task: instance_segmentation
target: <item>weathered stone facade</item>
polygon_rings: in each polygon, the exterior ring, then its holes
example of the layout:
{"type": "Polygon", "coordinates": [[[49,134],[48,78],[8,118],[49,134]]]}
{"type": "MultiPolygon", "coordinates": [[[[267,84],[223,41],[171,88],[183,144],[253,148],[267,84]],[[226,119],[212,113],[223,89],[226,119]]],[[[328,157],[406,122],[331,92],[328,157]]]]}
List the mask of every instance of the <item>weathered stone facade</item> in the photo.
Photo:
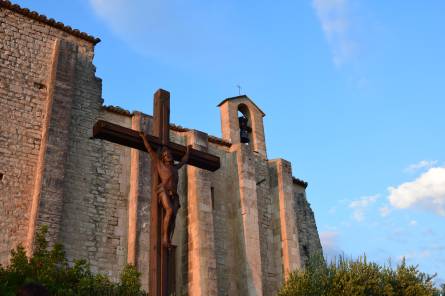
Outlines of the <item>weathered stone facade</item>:
{"type": "MultiPolygon", "coordinates": [[[[91,139],[93,125],[100,118],[129,128],[151,132],[151,116],[102,105],[101,80],[96,77],[93,62],[94,46],[99,40],[5,1],[0,0],[0,217],[0,263],[8,263],[10,250],[21,242],[31,254],[35,231],[41,225],[48,224],[51,243],[62,242],[69,258],[87,258],[96,272],[103,272],[116,279],[125,264],[133,262],[142,273],[142,285],[148,286],[148,257],[150,209],[150,159],[145,153],[100,140],[91,139]]],[[[190,166],[180,171],[178,188],[182,206],[179,213],[173,242],[176,246],[176,295],[274,295],[290,271],[303,266],[309,255],[322,251],[313,214],[307,201],[305,191],[307,184],[292,177],[291,163],[281,159],[267,160],[263,121],[264,114],[246,95],[224,100],[219,106],[221,111],[222,140],[202,132],[171,125],[171,141],[215,154],[221,158],[221,169],[212,173],[190,166]],[[243,112],[251,121],[250,145],[241,144],[239,140],[238,111],[243,112]]]]}

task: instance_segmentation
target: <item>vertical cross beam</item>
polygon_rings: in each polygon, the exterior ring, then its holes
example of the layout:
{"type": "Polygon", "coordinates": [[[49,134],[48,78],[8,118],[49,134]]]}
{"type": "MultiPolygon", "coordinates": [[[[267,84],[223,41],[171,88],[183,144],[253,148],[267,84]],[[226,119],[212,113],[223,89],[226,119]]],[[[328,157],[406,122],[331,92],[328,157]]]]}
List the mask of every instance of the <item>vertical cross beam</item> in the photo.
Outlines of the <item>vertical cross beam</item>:
{"type": "MultiPolygon", "coordinates": [[[[168,288],[167,270],[168,266],[168,250],[161,245],[163,209],[158,201],[157,192],[157,188],[159,181],[158,174],[156,168],[152,164],[152,186],[150,236],[150,296],[167,296],[168,288]]],[[[170,106],[170,92],[160,89],[154,95],[154,101],[152,131],[153,136],[158,137],[163,145],[168,145],[169,141],[169,128],[170,106]]]]}
{"type": "Polygon", "coordinates": [[[169,137],[170,103],[170,93],[162,89],[158,89],[154,95],[153,122],[153,127],[152,134],[160,139],[161,143],[164,145],[168,145],[169,141],[169,137]]]}

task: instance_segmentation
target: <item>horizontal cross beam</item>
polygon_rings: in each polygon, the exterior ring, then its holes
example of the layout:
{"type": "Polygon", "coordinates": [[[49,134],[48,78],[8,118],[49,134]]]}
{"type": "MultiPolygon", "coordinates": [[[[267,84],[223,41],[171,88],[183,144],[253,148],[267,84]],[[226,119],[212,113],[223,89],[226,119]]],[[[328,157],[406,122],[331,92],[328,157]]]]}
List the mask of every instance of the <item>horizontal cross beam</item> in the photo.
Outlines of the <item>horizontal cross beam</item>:
{"type": "MultiPolygon", "coordinates": [[[[137,131],[102,120],[98,120],[94,126],[93,131],[93,138],[102,139],[132,148],[147,152],[142,139],[137,131]]],[[[199,168],[211,171],[215,171],[220,168],[220,161],[219,157],[191,148],[190,150],[189,159],[187,164],[195,166],[199,168]]],[[[182,145],[170,142],[168,146],[172,154],[174,159],[178,161],[182,158],[186,151],[186,147],[182,145]]],[[[158,149],[162,147],[160,140],[156,137],[147,134],[147,139],[154,149],[158,149]]]]}

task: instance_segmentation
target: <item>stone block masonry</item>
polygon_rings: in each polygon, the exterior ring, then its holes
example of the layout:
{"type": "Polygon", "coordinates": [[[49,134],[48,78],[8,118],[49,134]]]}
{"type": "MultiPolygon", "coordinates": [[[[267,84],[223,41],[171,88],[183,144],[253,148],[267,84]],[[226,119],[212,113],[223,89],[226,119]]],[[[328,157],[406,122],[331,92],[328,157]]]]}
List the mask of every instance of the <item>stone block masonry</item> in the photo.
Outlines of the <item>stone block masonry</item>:
{"type": "Polygon", "coordinates": [[[293,203],[295,219],[298,226],[299,233],[298,237],[300,252],[301,259],[303,266],[307,261],[312,256],[320,255],[322,248],[318,233],[314,215],[306,196],[305,187],[300,184],[296,184],[294,181],[293,190],[293,197],[294,199],[293,203]]]}
{"type": "MultiPolygon", "coordinates": [[[[214,245],[213,218],[211,200],[211,189],[209,176],[210,172],[191,166],[187,166],[188,190],[187,203],[188,219],[188,245],[189,259],[188,264],[189,268],[188,289],[189,295],[205,296],[206,295],[216,295],[217,290],[216,271],[216,263],[214,245]]],[[[195,149],[207,152],[208,144],[207,134],[195,131],[190,131],[187,136],[188,143],[195,149]]]]}
{"type": "Polygon", "coordinates": [[[243,274],[246,280],[245,295],[263,295],[262,270],[260,251],[260,235],[258,213],[258,198],[256,188],[255,169],[253,153],[247,145],[242,144],[238,144],[237,154],[238,176],[239,178],[240,204],[241,225],[240,230],[242,234],[241,247],[241,251],[244,258],[243,263],[244,267],[243,274]]]}
{"type": "Polygon", "coordinates": [[[276,184],[276,191],[278,198],[275,204],[278,213],[280,228],[280,236],[283,267],[282,265],[284,279],[287,279],[290,273],[294,270],[303,267],[301,260],[299,244],[298,238],[299,234],[298,229],[299,225],[296,223],[294,211],[293,187],[291,166],[289,162],[282,159],[279,159],[270,161],[271,170],[277,179],[276,184]]]}
{"type": "MultiPolygon", "coordinates": [[[[60,242],[64,245],[68,259],[84,258],[89,261],[94,272],[104,273],[116,281],[126,263],[134,263],[141,274],[141,285],[148,290],[150,221],[151,163],[146,153],[108,142],[91,139],[93,124],[100,118],[129,128],[151,132],[151,116],[138,112],[130,112],[120,108],[103,106],[101,80],[95,76],[94,49],[98,39],[8,2],[0,0],[0,213],[0,264],[8,264],[10,250],[21,243],[27,247],[28,254],[32,254],[35,232],[42,225],[48,225],[50,243],[60,242]]],[[[303,267],[310,255],[322,252],[314,216],[306,196],[306,183],[293,178],[291,164],[283,159],[267,160],[263,121],[264,114],[247,95],[226,99],[220,103],[222,139],[194,130],[171,125],[170,141],[203,150],[220,157],[222,167],[213,174],[190,166],[180,170],[178,190],[181,204],[177,219],[173,242],[176,246],[174,275],[176,295],[275,295],[289,273],[303,267]],[[240,144],[237,113],[240,109],[248,116],[251,129],[250,144],[240,144]]],[[[176,100],[173,92],[172,105],[176,100]]]]}
{"type": "Polygon", "coordinates": [[[49,240],[53,244],[57,239],[59,234],[63,204],[64,186],[63,186],[66,168],[65,166],[67,157],[69,141],[69,135],[71,123],[71,115],[73,102],[76,65],[77,46],[71,43],[57,40],[57,53],[54,53],[55,63],[55,72],[50,83],[46,117],[47,121],[44,126],[40,151],[40,155],[38,167],[39,171],[36,171],[36,180],[34,185],[33,200],[26,244],[28,253],[31,254],[34,234],[37,226],[44,224],[48,225],[49,240]],[[40,177],[42,182],[37,182],[40,177]]]}
{"type": "Polygon", "coordinates": [[[25,12],[5,1],[0,1],[0,39],[2,45],[0,55],[0,98],[1,102],[0,133],[0,166],[4,176],[0,186],[0,214],[3,218],[0,222],[0,263],[6,263],[9,257],[9,251],[19,243],[26,245],[32,238],[38,221],[52,221],[50,228],[50,235],[52,242],[57,235],[60,223],[61,205],[60,200],[63,188],[63,166],[59,163],[65,161],[67,153],[67,135],[70,123],[63,120],[59,126],[50,121],[56,118],[70,119],[71,108],[63,108],[62,104],[71,105],[74,91],[73,86],[80,76],[75,74],[75,69],[78,59],[90,62],[85,64],[92,69],[93,43],[52,27],[45,23],[28,17],[25,12]],[[47,212],[48,203],[54,201],[54,211],[47,212]],[[58,171],[49,172],[48,163],[52,163],[58,171]]]}

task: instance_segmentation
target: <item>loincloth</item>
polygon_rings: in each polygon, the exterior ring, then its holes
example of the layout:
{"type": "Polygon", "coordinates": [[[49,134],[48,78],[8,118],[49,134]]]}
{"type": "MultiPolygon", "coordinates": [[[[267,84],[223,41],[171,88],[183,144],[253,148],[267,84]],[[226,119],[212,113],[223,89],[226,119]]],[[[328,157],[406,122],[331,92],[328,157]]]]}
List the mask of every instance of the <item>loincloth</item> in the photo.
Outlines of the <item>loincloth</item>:
{"type": "MultiPolygon", "coordinates": [[[[177,204],[177,208],[180,208],[179,197],[179,195],[170,190],[166,190],[162,184],[159,184],[156,192],[158,197],[160,197],[161,193],[166,193],[166,195],[170,198],[171,202],[175,203],[177,204]]],[[[161,202],[160,198],[159,201],[160,202],[161,202]]]]}

